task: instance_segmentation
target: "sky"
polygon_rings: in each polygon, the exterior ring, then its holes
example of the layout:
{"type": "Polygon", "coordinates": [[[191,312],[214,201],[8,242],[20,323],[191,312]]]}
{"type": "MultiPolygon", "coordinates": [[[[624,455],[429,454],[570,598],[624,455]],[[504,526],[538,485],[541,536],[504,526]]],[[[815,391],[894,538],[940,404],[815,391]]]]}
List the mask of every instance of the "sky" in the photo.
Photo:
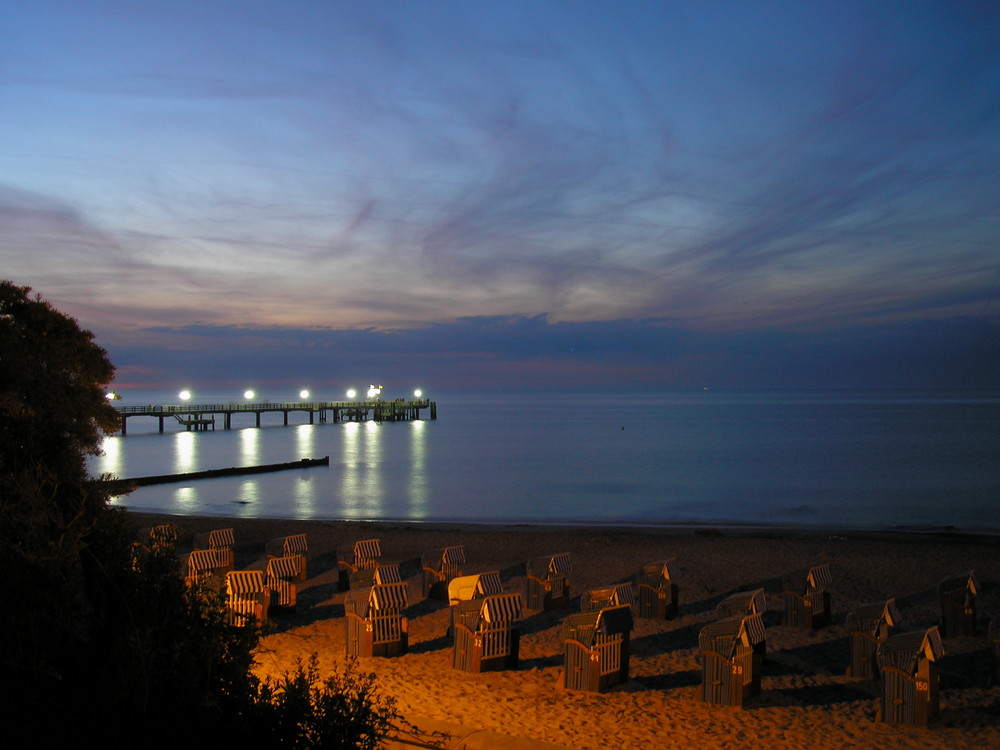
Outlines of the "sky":
{"type": "Polygon", "coordinates": [[[620,388],[996,388],[1000,353],[1000,2],[730,2],[390,1],[0,2],[0,277],[28,286],[93,332],[116,366],[118,390],[256,388],[276,398],[308,381],[318,392],[371,382],[404,389],[620,388]]]}

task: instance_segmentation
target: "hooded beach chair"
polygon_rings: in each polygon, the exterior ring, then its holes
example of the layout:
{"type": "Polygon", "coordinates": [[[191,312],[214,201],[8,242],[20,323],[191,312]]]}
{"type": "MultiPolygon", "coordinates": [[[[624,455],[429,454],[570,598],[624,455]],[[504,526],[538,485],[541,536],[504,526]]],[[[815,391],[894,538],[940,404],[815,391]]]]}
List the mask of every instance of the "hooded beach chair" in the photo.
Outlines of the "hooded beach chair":
{"type": "Polygon", "coordinates": [[[238,626],[261,622],[267,617],[271,594],[266,584],[264,571],[256,570],[242,570],[238,571],[229,571],[226,575],[227,613],[229,624],[238,626]]]}
{"type": "Polygon", "coordinates": [[[350,590],[350,578],[351,574],[362,568],[374,568],[381,556],[380,539],[370,539],[339,546],[337,550],[339,574],[339,586],[341,590],[350,590]]]}
{"type": "Polygon", "coordinates": [[[408,620],[401,615],[408,602],[408,586],[403,583],[374,584],[371,588],[350,590],[345,597],[346,655],[359,657],[392,656],[405,653],[408,647],[408,620]]]}
{"type": "Polygon", "coordinates": [[[939,583],[939,595],[942,613],[941,631],[942,637],[975,637],[977,614],[976,599],[978,591],[978,583],[973,570],[967,573],[949,576],[939,583]]]}
{"type": "Polygon", "coordinates": [[[234,569],[234,554],[233,550],[234,540],[234,532],[233,528],[226,528],[197,533],[193,538],[194,550],[215,550],[219,561],[225,559],[225,564],[220,564],[217,573],[221,575],[234,569]]]}
{"type": "Polygon", "coordinates": [[[564,660],[562,683],[566,689],[598,692],[603,689],[627,681],[629,677],[630,635],[634,623],[630,606],[624,605],[570,615],[564,621],[562,629],[564,660]]]}
{"type": "Polygon", "coordinates": [[[764,627],[761,613],[726,618],[704,626],[699,634],[699,644],[702,667],[702,679],[698,695],[699,699],[708,704],[742,707],[747,701],[760,693],[760,683],[763,660],[757,644],[763,642],[764,627]]]}
{"type": "Polygon", "coordinates": [[[634,607],[636,600],[634,589],[631,583],[620,583],[588,590],[583,593],[580,600],[581,611],[590,611],[612,607],[627,606],[634,607]]]}
{"type": "Polygon", "coordinates": [[[830,624],[831,619],[831,597],[827,588],[832,581],[830,566],[824,564],[786,575],[783,580],[785,611],[784,626],[814,629],[830,624]]]}
{"type": "Polygon", "coordinates": [[[758,618],[749,624],[749,633],[752,640],[751,644],[755,652],[760,658],[761,665],[766,659],[766,632],[763,621],[763,615],[767,608],[766,596],[763,589],[754,589],[735,593],[725,598],[717,605],[715,613],[718,620],[724,620],[737,617],[758,616],[758,618]]]}
{"type": "Polygon", "coordinates": [[[926,630],[915,631],[892,636],[879,645],[877,653],[878,665],[881,672],[881,702],[877,717],[881,722],[926,727],[930,718],[939,712],[939,677],[935,663],[945,654],[937,626],[926,630]]]}
{"type": "Polygon", "coordinates": [[[847,615],[846,624],[851,644],[851,662],[845,675],[851,679],[877,680],[879,676],[877,658],[878,647],[890,636],[892,628],[899,624],[899,615],[893,598],[885,601],[866,605],[854,610],[847,615]]]}
{"type": "Polygon", "coordinates": [[[360,568],[349,575],[349,586],[350,590],[369,588],[375,584],[403,583],[400,570],[398,564],[388,564],[376,563],[375,567],[360,568]]]}
{"type": "Polygon", "coordinates": [[[638,617],[643,618],[665,620],[676,616],[678,609],[678,589],[673,571],[674,560],[670,559],[646,564],[637,571],[635,579],[638,592],[638,617]]]}
{"type": "Polygon", "coordinates": [[[447,599],[448,584],[451,580],[462,575],[462,565],[466,562],[464,546],[459,545],[430,550],[424,553],[421,558],[422,571],[422,596],[440,599],[447,599]]]}
{"type": "Polygon", "coordinates": [[[154,526],[138,529],[137,536],[139,543],[150,550],[167,549],[175,549],[178,542],[179,536],[176,526],[172,524],[163,524],[154,526]]]}
{"type": "Polygon", "coordinates": [[[535,610],[545,610],[567,607],[569,602],[572,564],[568,552],[552,555],[544,555],[529,560],[526,566],[527,587],[527,608],[535,610]]]}
{"type": "Polygon", "coordinates": [[[301,568],[301,555],[289,555],[282,557],[275,557],[268,560],[266,570],[266,584],[271,593],[270,598],[270,607],[282,610],[290,610],[295,608],[297,603],[297,588],[294,582],[298,579],[301,568]]]}
{"type": "Polygon", "coordinates": [[[297,572],[291,580],[298,583],[304,582],[307,578],[307,559],[305,554],[308,550],[307,538],[305,534],[296,534],[269,540],[265,546],[265,553],[268,558],[279,558],[294,557],[298,560],[297,572]]]}
{"type": "Polygon", "coordinates": [[[519,632],[511,626],[523,616],[521,594],[496,594],[461,602],[455,605],[453,668],[475,673],[494,670],[517,668],[519,651],[519,632]]]}
{"type": "Polygon", "coordinates": [[[213,578],[219,580],[232,570],[232,551],[224,549],[196,549],[187,555],[185,562],[185,579],[189,586],[213,578]]]}
{"type": "Polygon", "coordinates": [[[488,596],[504,594],[499,571],[490,571],[482,573],[458,577],[451,580],[448,584],[448,598],[450,606],[450,616],[447,637],[454,637],[454,627],[460,614],[457,607],[460,603],[475,600],[480,600],[488,596]]]}

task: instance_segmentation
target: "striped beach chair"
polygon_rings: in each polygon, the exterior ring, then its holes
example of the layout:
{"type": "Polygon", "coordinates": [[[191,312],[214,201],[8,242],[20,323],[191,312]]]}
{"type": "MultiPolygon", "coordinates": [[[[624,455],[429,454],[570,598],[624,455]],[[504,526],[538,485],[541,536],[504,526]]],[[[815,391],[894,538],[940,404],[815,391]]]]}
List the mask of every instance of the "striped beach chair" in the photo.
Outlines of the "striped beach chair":
{"type": "Polygon", "coordinates": [[[735,593],[722,600],[716,607],[715,613],[716,619],[726,619],[730,617],[764,613],[768,609],[764,589],[754,589],[735,593]]]}
{"type": "Polygon", "coordinates": [[[462,565],[466,562],[464,545],[460,545],[430,550],[421,555],[422,575],[422,596],[446,600],[448,583],[453,579],[462,575],[462,565]]]}
{"type": "Polygon", "coordinates": [[[403,583],[375,584],[369,589],[357,589],[349,591],[345,597],[346,655],[359,657],[392,656],[405,653],[408,647],[408,621],[401,615],[408,602],[408,586],[403,583]]]}
{"type": "Polygon", "coordinates": [[[297,557],[298,561],[298,570],[292,580],[297,583],[304,582],[307,578],[307,559],[305,554],[308,550],[307,538],[305,534],[294,534],[269,540],[265,545],[265,553],[268,558],[297,557]]]}
{"type": "Polygon", "coordinates": [[[831,597],[827,588],[832,581],[830,566],[824,564],[786,575],[783,580],[785,610],[784,625],[788,627],[815,629],[829,624],[831,620],[831,597]]]}
{"type": "Polygon", "coordinates": [[[511,626],[523,616],[522,599],[520,594],[509,593],[492,595],[455,604],[455,615],[453,657],[453,667],[460,670],[476,673],[487,671],[518,668],[520,633],[511,626]]]}
{"type": "Polygon", "coordinates": [[[189,586],[212,578],[220,579],[232,570],[232,557],[231,550],[221,549],[197,549],[189,553],[185,562],[186,566],[185,579],[189,586]]]}
{"type": "Polygon", "coordinates": [[[374,568],[381,556],[380,539],[370,539],[339,546],[337,550],[339,575],[339,586],[341,590],[350,590],[350,575],[361,568],[374,568]]]}
{"type": "Polygon", "coordinates": [[[879,645],[877,653],[878,666],[881,672],[882,694],[877,719],[885,723],[926,727],[929,720],[939,712],[939,677],[935,663],[945,654],[937,626],[926,630],[913,631],[892,636],[879,645]]]}
{"type": "Polygon", "coordinates": [[[234,554],[233,549],[234,541],[234,532],[233,528],[226,528],[197,533],[193,541],[195,550],[215,550],[220,560],[225,558],[226,563],[220,567],[219,575],[234,569],[234,554]]]}
{"type": "Polygon", "coordinates": [[[138,542],[150,550],[176,549],[179,537],[177,529],[173,524],[163,524],[154,526],[142,528],[138,530],[137,534],[138,542]]]}
{"type": "Polygon", "coordinates": [[[677,615],[679,603],[678,588],[673,571],[675,560],[670,559],[646,564],[637,571],[635,579],[638,591],[638,616],[642,618],[662,620],[669,619],[677,615]]]}
{"type": "Polygon", "coordinates": [[[697,698],[708,704],[742,707],[747,701],[760,693],[760,683],[763,664],[757,645],[763,638],[762,613],[727,618],[704,626],[699,633],[699,644],[702,667],[702,679],[697,698]]]}
{"type": "Polygon", "coordinates": [[[450,606],[450,616],[447,634],[449,638],[454,636],[455,626],[466,611],[475,611],[475,604],[470,608],[459,610],[459,605],[466,602],[480,600],[488,596],[499,595],[504,593],[499,571],[490,571],[482,573],[458,577],[451,580],[448,584],[448,598],[450,606]]]}
{"type": "Polygon", "coordinates": [[[581,611],[590,611],[620,606],[629,606],[634,608],[636,601],[635,592],[631,583],[620,583],[588,590],[583,593],[580,600],[581,611]]]}
{"type": "Polygon", "coordinates": [[[629,680],[630,634],[634,624],[630,606],[618,606],[570,615],[564,620],[562,631],[564,662],[562,673],[562,684],[566,689],[596,692],[629,680]]]}
{"type": "Polygon", "coordinates": [[[570,577],[572,570],[571,558],[567,552],[559,554],[539,556],[528,561],[526,566],[527,586],[527,608],[535,610],[545,610],[568,607],[570,595],[570,577]]]}
{"type": "Polygon", "coordinates": [[[938,586],[942,617],[940,628],[942,637],[974,637],[976,633],[977,619],[976,599],[978,591],[978,582],[973,570],[966,573],[948,576],[941,581],[938,586]]]}
{"type": "Polygon", "coordinates": [[[297,588],[294,581],[298,580],[301,567],[301,555],[289,555],[281,557],[275,557],[268,560],[266,570],[266,585],[270,592],[270,608],[280,610],[294,610],[297,604],[297,588]]]}
{"type": "Polygon", "coordinates": [[[349,579],[349,586],[350,590],[359,589],[366,589],[378,584],[397,583],[403,583],[399,566],[395,564],[388,564],[376,563],[375,567],[361,568],[351,573],[349,579]]]}
{"type": "Polygon", "coordinates": [[[267,617],[271,594],[266,585],[264,572],[257,570],[243,570],[239,571],[229,571],[226,576],[227,612],[229,624],[236,626],[261,623],[267,617]]]}
{"type": "Polygon", "coordinates": [[[894,598],[886,601],[865,605],[854,610],[847,615],[846,623],[851,645],[851,661],[846,673],[847,678],[861,680],[878,680],[879,676],[877,657],[878,646],[890,636],[892,628],[900,624],[899,615],[894,598]]]}

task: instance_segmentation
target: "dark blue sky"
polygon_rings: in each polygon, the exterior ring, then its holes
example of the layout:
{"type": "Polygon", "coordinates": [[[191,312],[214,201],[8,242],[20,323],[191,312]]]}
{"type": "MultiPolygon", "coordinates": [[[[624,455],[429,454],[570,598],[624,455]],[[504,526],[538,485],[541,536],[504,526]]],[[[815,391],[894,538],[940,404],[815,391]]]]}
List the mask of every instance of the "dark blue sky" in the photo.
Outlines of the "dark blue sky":
{"type": "Polygon", "coordinates": [[[366,381],[435,387],[605,386],[946,387],[996,385],[1000,360],[1000,4],[994,2],[374,2],[0,2],[0,275],[30,286],[94,331],[119,366],[119,387],[219,389],[247,384],[277,395],[308,381],[317,390],[366,381]]]}

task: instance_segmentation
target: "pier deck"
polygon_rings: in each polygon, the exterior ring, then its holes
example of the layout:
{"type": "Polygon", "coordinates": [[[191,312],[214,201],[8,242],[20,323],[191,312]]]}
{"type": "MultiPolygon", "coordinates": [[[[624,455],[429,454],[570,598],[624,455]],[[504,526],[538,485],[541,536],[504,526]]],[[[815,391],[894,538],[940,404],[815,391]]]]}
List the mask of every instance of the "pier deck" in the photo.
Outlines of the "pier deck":
{"type": "Polygon", "coordinates": [[[221,415],[224,429],[231,429],[234,416],[242,414],[254,414],[256,427],[261,427],[261,415],[265,413],[283,413],[284,424],[288,426],[288,414],[294,412],[303,412],[309,415],[309,424],[329,422],[394,421],[408,421],[420,419],[422,410],[427,409],[430,419],[436,419],[436,402],[425,399],[415,400],[398,399],[393,401],[379,400],[360,401],[261,403],[249,404],[228,403],[224,404],[124,406],[117,408],[121,416],[121,435],[127,435],[127,420],[137,417],[152,417],[159,420],[159,432],[164,432],[165,419],[174,418],[188,430],[215,429],[215,415],[221,415]]]}

